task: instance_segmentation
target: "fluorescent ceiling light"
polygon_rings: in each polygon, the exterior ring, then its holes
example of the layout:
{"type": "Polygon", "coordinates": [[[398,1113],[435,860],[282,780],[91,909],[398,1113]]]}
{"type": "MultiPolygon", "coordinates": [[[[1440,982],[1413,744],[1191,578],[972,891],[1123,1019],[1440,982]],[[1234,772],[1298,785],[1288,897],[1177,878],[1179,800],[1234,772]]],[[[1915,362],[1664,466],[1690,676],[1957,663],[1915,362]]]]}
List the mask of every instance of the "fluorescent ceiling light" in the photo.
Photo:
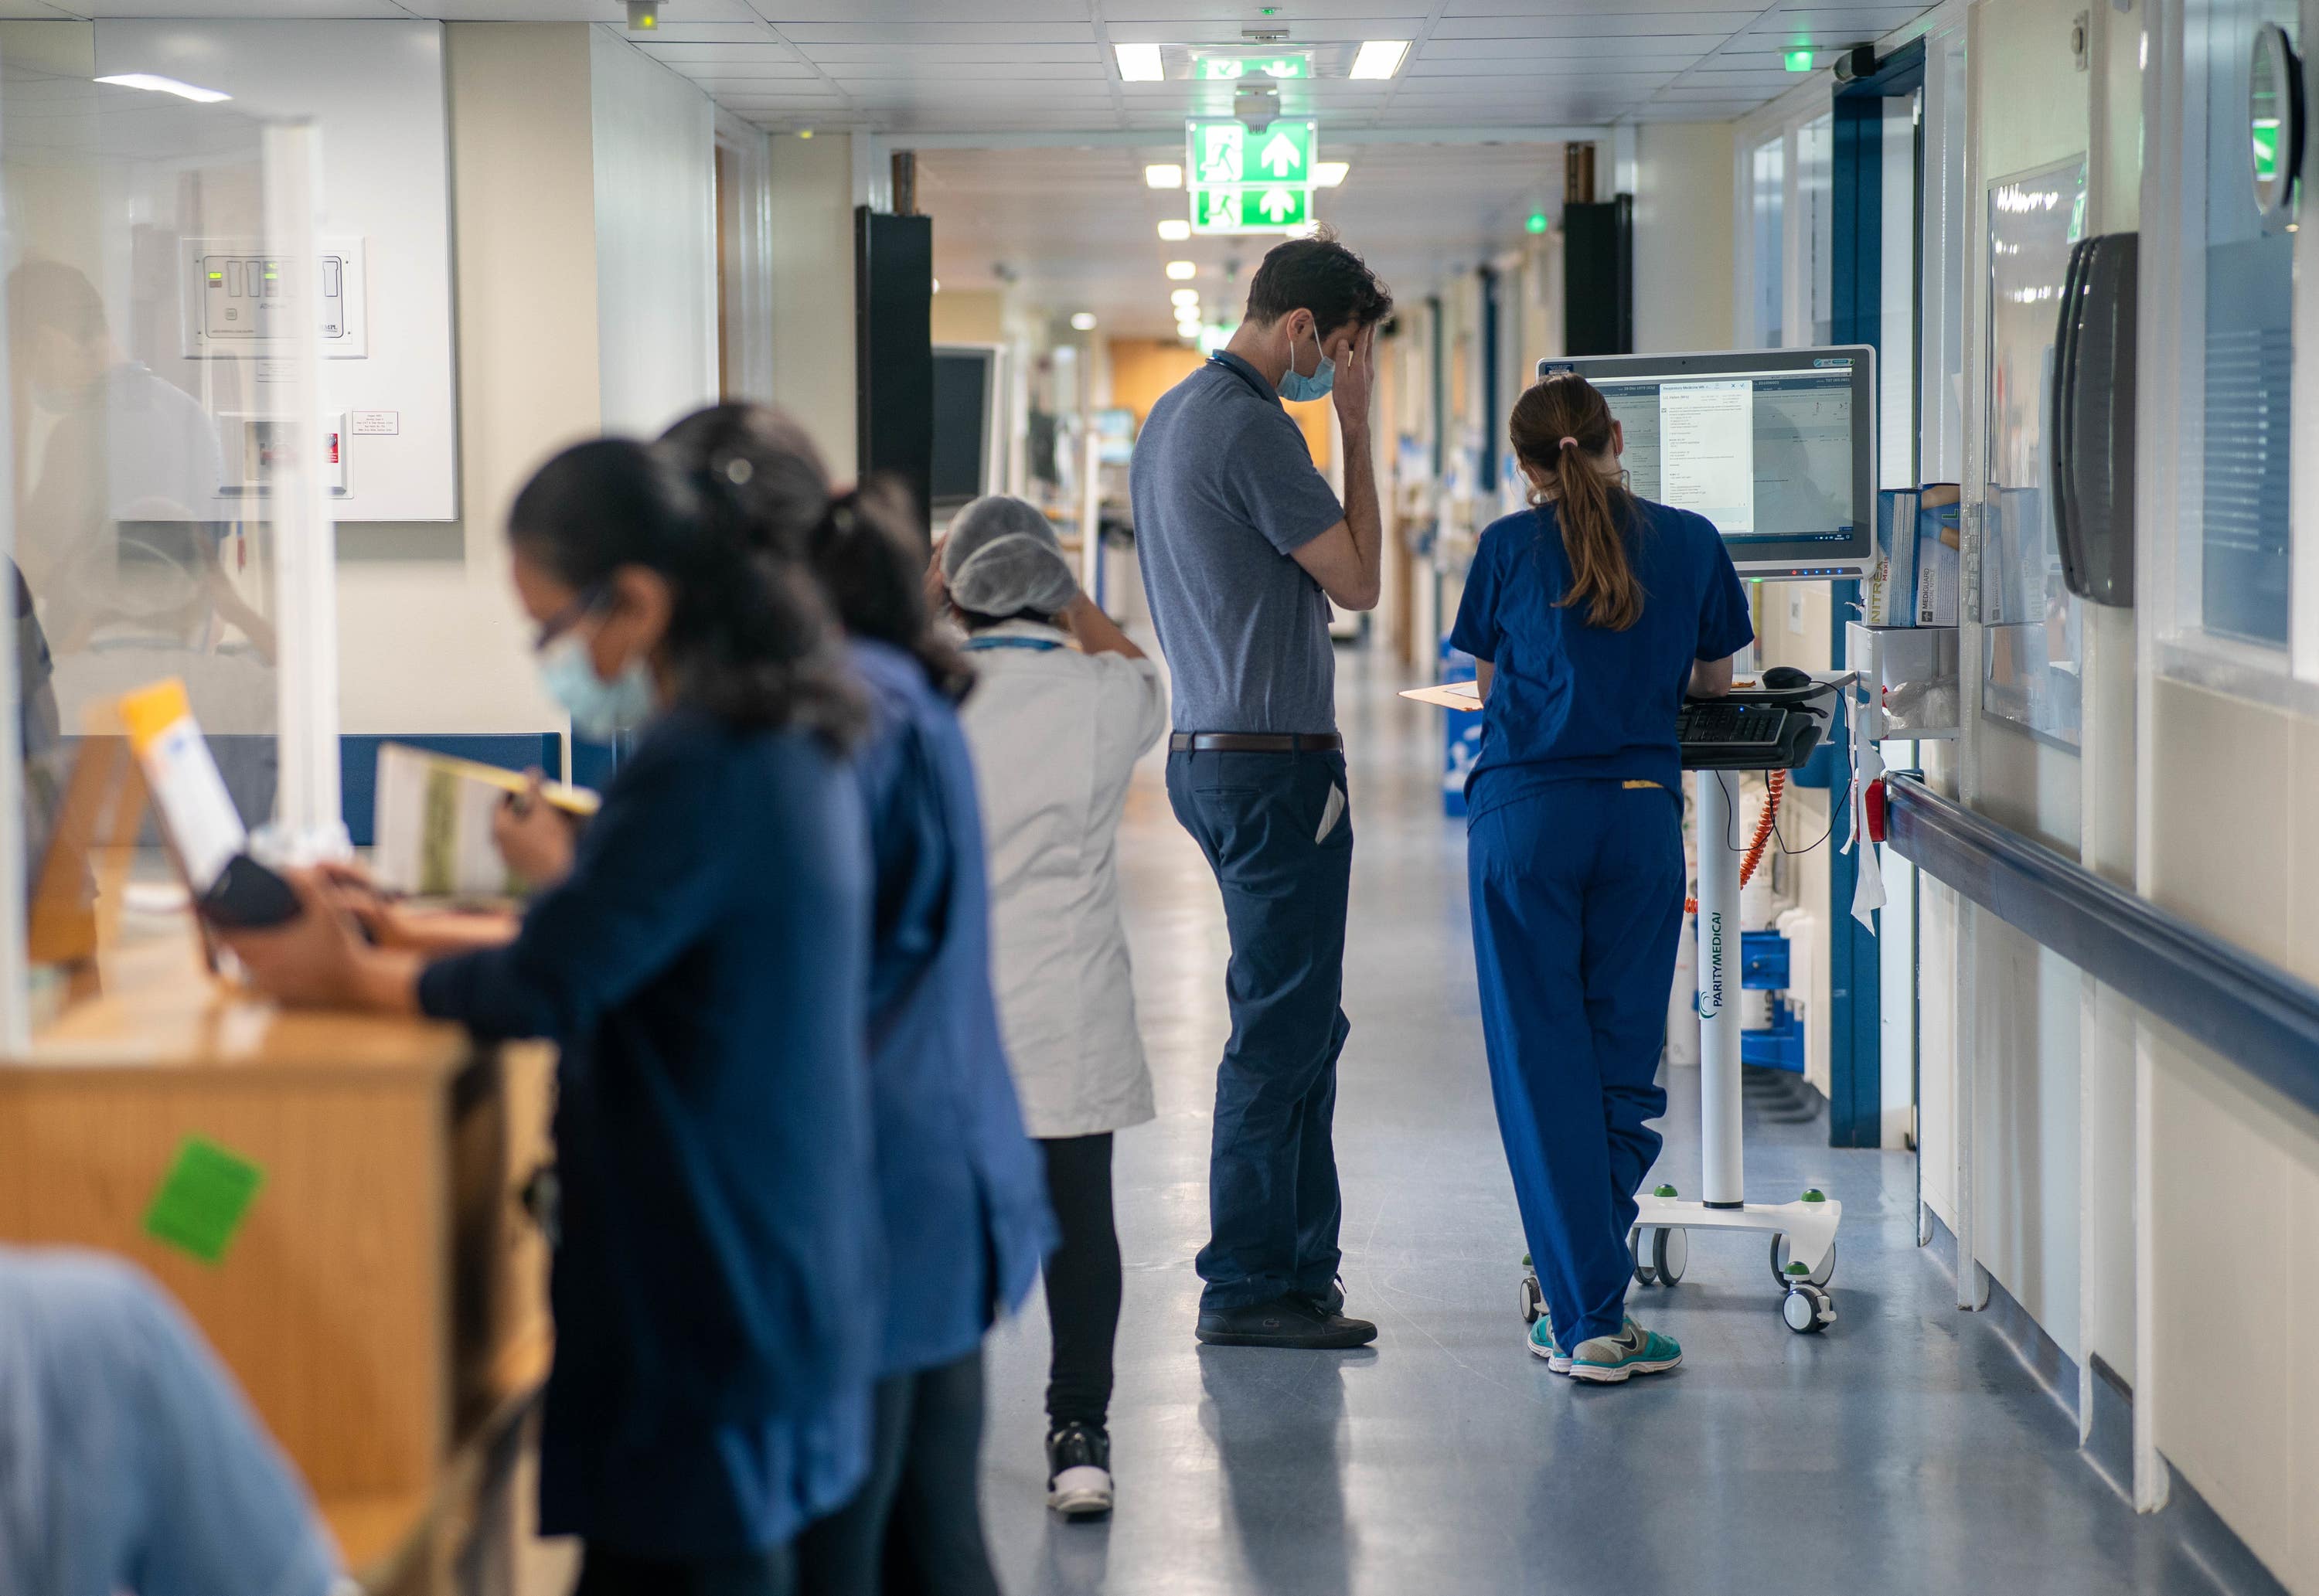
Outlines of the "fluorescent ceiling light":
{"type": "Polygon", "coordinates": [[[1147,165],[1144,168],[1144,176],[1148,189],[1178,189],[1183,185],[1183,167],[1178,164],[1161,163],[1147,165]]]}
{"type": "Polygon", "coordinates": [[[1408,41],[1368,41],[1362,43],[1349,75],[1351,79],[1388,80],[1396,75],[1410,46],[1408,41]]]}
{"type": "Polygon", "coordinates": [[[1160,239],[1166,241],[1183,241],[1189,239],[1191,231],[1189,221],[1180,218],[1172,218],[1160,221],[1158,224],[1158,232],[1160,239]]]}
{"type": "Polygon", "coordinates": [[[1160,82],[1166,79],[1160,47],[1158,43],[1123,43],[1114,45],[1116,59],[1123,80],[1128,82],[1160,82]]]}
{"type": "Polygon", "coordinates": [[[930,293],[937,294],[941,292],[941,285],[938,279],[930,279],[930,293]]]}
{"type": "Polygon", "coordinates": [[[1179,308],[1196,306],[1200,301],[1200,294],[1196,289],[1189,288],[1180,288],[1171,292],[1170,298],[1171,303],[1179,308]]]}
{"type": "Polygon", "coordinates": [[[1332,187],[1340,185],[1349,175],[1349,164],[1344,161],[1318,161],[1313,165],[1313,182],[1317,187],[1332,187]]]}
{"type": "Polygon", "coordinates": [[[1285,229],[1286,236],[1295,239],[1303,239],[1317,236],[1320,225],[1317,221],[1308,221],[1285,229]]]}
{"type": "Polygon", "coordinates": [[[1094,313],[1087,311],[1081,311],[1073,314],[1070,318],[1070,325],[1074,330],[1082,331],[1094,330],[1098,321],[1094,313]]]}
{"type": "Polygon", "coordinates": [[[230,100],[232,96],[224,93],[187,84],[167,77],[142,73],[131,73],[96,77],[94,81],[103,84],[173,95],[194,103],[208,104],[230,100]]]}
{"type": "Polygon", "coordinates": [[[1187,339],[1197,339],[1202,330],[1201,326],[1196,320],[1178,322],[1177,329],[1179,337],[1187,339]]]}
{"type": "Polygon", "coordinates": [[[1196,275],[1196,268],[1195,263],[1186,260],[1177,260],[1166,263],[1165,274],[1168,278],[1174,281],[1188,281],[1196,275]]]}

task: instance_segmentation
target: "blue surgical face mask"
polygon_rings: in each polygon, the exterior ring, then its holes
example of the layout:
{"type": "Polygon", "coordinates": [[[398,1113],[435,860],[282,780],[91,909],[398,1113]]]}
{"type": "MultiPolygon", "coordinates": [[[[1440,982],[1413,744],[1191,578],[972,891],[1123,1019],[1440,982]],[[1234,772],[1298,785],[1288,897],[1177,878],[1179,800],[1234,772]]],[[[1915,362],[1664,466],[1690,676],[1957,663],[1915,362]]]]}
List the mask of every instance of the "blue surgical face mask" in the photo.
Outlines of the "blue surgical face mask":
{"type": "Polygon", "coordinates": [[[550,643],[539,654],[538,663],[543,690],[571,715],[577,734],[602,743],[648,720],[657,706],[652,680],[642,660],[632,660],[613,681],[606,682],[598,674],[582,637],[569,632],[550,643]]]}
{"type": "Polygon", "coordinates": [[[1284,399],[1293,401],[1305,401],[1321,399],[1330,392],[1333,384],[1334,363],[1320,348],[1316,325],[1314,333],[1318,363],[1315,372],[1309,376],[1298,373],[1295,367],[1295,342],[1292,337],[1289,365],[1279,385],[1279,392],[1284,399]]]}

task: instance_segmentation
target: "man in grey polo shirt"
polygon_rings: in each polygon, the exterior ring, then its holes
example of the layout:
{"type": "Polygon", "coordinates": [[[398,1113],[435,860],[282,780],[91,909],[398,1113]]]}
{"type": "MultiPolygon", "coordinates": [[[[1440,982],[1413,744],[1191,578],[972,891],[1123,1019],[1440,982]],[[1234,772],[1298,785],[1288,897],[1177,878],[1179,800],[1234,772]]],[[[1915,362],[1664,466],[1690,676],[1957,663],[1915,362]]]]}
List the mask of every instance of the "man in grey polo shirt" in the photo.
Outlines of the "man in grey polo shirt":
{"type": "Polygon", "coordinates": [[[1155,403],[1135,445],[1131,482],[1140,563],[1173,691],[1168,787],[1175,814],[1201,846],[1222,888],[1232,948],[1226,987],[1233,1027],[1220,1066],[1211,1150],[1211,1240],[1196,1261],[1205,1286],[1196,1334],[1210,1344],[1344,1348],[1373,1340],[1375,1325],[1342,1315],[1338,1237],[1341,1208],[1331,1138],[1337,1062],[1349,1028],[1340,1005],[1352,840],[1344,760],[1335,722],[1330,601],[1356,611],[1375,607],[1380,590],[1381,524],[1368,431],[1375,330],[1392,308],[1390,295],[1358,257],[1326,233],[1273,248],[1251,279],[1244,320],[1227,347],[1155,403]],[[1346,498],[1340,506],[1281,400],[1332,396],[1342,436],[1346,498]]]}

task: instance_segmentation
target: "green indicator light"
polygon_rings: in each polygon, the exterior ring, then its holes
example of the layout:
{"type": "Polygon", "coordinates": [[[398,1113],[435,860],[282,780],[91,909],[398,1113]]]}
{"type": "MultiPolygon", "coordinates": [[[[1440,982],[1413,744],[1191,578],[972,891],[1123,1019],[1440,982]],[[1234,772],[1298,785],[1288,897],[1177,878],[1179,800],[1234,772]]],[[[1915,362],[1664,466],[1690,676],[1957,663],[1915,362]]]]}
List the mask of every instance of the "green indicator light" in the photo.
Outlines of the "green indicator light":
{"type": "Polygon", "coordinates": [[[208,274],[209,280],[212,282],[219,282],[223,280],[223,273],[220,271],[213,271],[208,274]]]}
{"type": "Polygon", "coordinates": [[[1541,212],[1534,212],[1528,216],[1525,223],[1526,230],[1533,235],[1545,233],[1548,230],[1548,222],[1547,216],[1541,212]]]}
{"type": "Polygon", "coordinates": [[[1813,68],[1813,51],[1808,48],[1787,51],[1782,59],[1785,71],[1791,73],[1809,73],[1813,68]]]}

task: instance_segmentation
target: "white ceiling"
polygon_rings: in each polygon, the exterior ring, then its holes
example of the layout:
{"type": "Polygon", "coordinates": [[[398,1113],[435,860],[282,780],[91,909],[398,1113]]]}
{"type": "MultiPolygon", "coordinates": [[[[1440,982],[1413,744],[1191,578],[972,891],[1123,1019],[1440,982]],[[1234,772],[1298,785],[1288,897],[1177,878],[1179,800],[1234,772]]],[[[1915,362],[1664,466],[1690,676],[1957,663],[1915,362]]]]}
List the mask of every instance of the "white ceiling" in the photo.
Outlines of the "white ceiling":
{"type": "MultiPolygon", "coordinates": [[[[1346,130],[1726,119],[1755,108],[1794,82],[1782,71],[1781,51],[1809,44],[1824,67],[1839,48],[1874,39],[1927,8],[1911,4],[1844,6],[1697,0],[1284,0],[1274,5],[1202,0],[667,0],[661,32],[640,44],[741,114],[770,127],[957,132],[1160,129],[1187,114],[1227,111],[1230,85],[1121,83],[1112,48],[1116,42],[1236,43],[1252,23],[1286,26],[1293,44],[1406,38],[1415,45],[1396,78],[1381,84],[1330,80],[1283,86],[1284,108],[1346,130]]],[[[0,17],[421,17],[459,20],[624,22],[620,0],[0,0],[0,17]]]]}
{"type": "MultiPolygon", "coordinates": [[[[1412,41],[1399,74],[1385,83],[1326,78],[1280,85],[1282,113],[1319,120],[1322,158],[1349,159],[1353,175],[1315,208],[1387,276],[1414,286],[1502,248],[1529,209],[1559,209],[1563,130],[1629,122],[1728,120],[1755,109],[1800,81],[1782,70],[1782,51],[1809,45],[1823,69],[1841,49],[1882,36],[1928,8],[1922,3],[1841,5],[1737,0],[664,0],[660,32],[635,42],[741,116],[778,131],[869,130],[921,151],[920,204],[936,218],[937,275],[960,289],[996,284],[1002,269],[1058,313],[1090,309],[1116,333],[1169,333],[1163,259],[1192,258],[1212,307],[1238,298],[1226,285],[1232,262],[1254,263],[1269,238],[1162,243],[1154,223],[1185,212],[1183,196],[1141,187],[1144,162],[1181,158],[1183,117],[1231,113],[1231,84],[1121,82],[1115,43],[1239,44],[1250,25],[1286,27],[1290,46],[1395,38],[1412,41]]],[[[0,17],[416,17],[624,24],[622,0],[0,0],[0,17]]]]}
{"type": "MultiPolygon", "coordinates": [[[[1015,278],[1024,298],[1061,315],[1089,310],[1104,330],[1123,336],[1173,336],[1169,292],[1184,285],[1163,275],[1167,260],[1191,259],[1204,305],[1235,320],[1247,275],[1278,235],[1162,241],[1156,222],[1187,214],[1184,193],[1147,189],[1141,177],[1144,162],[1183,159],[1181,141],[1141,148],[937,150],[918,155],[918,205],[934,218],[936,275],[945,292],[997,286],[1001,268],[1015,278]]],[[[1521,236],[1523,218],[1533,209],[1559,213],[1565,148],[1557,143],[1331,147],[1322,121],[1321,158],[1348,160],[1351,169],[1342,186],[1318,194],[1317,212],[1392,285],[1418,293],[1449,270],[1486,259],[1521,236]]]]}

